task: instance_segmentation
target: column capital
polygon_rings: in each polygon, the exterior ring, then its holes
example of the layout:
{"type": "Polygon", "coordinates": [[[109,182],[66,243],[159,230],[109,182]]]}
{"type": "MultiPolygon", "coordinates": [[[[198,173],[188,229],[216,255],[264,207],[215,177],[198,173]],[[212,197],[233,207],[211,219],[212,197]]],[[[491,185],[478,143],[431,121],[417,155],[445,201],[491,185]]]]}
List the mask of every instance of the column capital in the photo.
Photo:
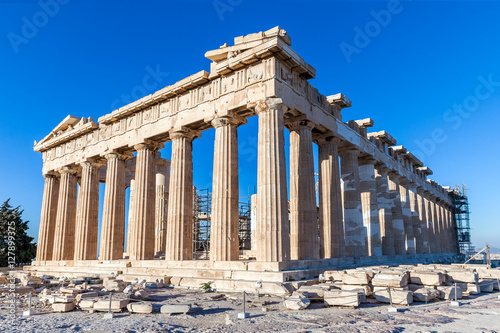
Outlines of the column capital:
{"type": "Polygon", "coordinates": [[[183,138],[181,137],[186,138],[192,141],[193,140],[197,138],[201,137],[201,133],[199,131],[193,130],[183,126],[172,129],[169,133],[170,139],[183,138]]]}
{"type": "Polygon", "coordinates": [[[313,141],[318,145],[329,143],[338,145],[343,141],[339,138],[334,136],[332,132],[327,132],[323,134],[313,134],[313,141]]]}
{"type": "Polygon", "coordinates": [[[288,110],[288,108],[283,102],[281,98],[267,98],[257,102],[253,107],[253,105],[249,105],[250,108],[254,107],[255,112],[258,114],[262,112],[266,112],[271,110],[275,110],[280,111],[284,113],[288,110]]]}
{"type": "Polygon", "coordinates": [[[77,170],[73,167],[65,166],[57,170],[61,175],[64,174],[76,174],[77,172],[77,170]]]}
{"type": "Polygon", "coordinates": [[[133,146],[136,151],[143,150],[158,150],[164,148],[164,145],[161,143],[157,142],[147,139],[145,139],[144,142],[143,142],[136,144],[133,146]]]}
{"type": "Polygon", "coordinates": [[[300,129],[301,128],[308,128],[312,130],[316,125],[316,124],[303,116],[298,117],[285,120],[285,123],[290,131],[295,131],[300,129]]]}
{"type": "Polygon", "coordinates": [[[59,175],[58,171],[54,170],[50,170],[43,174],[43,176],[45,179],[52,178],[58,178],[60,177],[60,173],[59,175]]]}
{"type": "Polygon", "coordinates": [[[212,120],[211,121],[212,126],[217,129],[218,128],[224,126],[233,125],[238,126],[243,125],[247,123],[247,119],[238,115],[234,114],[230,114],[232,115],[220,116],[217,117],[212,120]]]}
{"type": "Polygon", "coordinates": [[[366,155],[364,156],[360,156],[358,163],[361,165],[374,165],[378,162],[374,159],[374,157],[370,155],[366,155]]]}
{"type": "Polygon", "coordinates": [[[81,167],[82,167],[88,166],[93,167],[91,166],[99,168],[106,165],[106,162],[101,159],[93,158],[89,159],[87,159],[78,163],[81,167]]]}
{"type": "Polygon", "coordinates": [[[387,166],[386,164],[381,163],[377,163],[376,162],[375,167],[378,171],[378,172],[382,173],[386,173],[388,174],[392,169],[387,166]]]}
{"type": "Polygon", "coordinates": [[[117,159],[126,160],[133,157],[133,155],[128,153],[125,154],[114,151],[112,151],[108,153],[103,156],[108,160],[113,159],[117,159]]]}
{"type": "Polygon", "coordinates": [[[362,152],[352,146],[348,146],[340,148],[339,149],[339,153],[340,155],[344,155],[359,156],[362,152]]]}

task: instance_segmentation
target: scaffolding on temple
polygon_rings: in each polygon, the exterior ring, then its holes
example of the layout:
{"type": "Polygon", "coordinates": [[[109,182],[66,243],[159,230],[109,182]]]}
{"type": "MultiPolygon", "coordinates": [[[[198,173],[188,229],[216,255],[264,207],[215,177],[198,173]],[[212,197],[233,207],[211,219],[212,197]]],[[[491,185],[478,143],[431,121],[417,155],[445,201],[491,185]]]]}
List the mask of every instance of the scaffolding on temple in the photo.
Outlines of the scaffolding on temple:
{"type": "MultiPolygon", "coordinates": [[[[193,259],[200,260],[208,260],[210,253],[210,221],[212,197],[212,193],[207,189],[197,190],[194,187],[193,210],[193,259]]],[[[251,250],[251,201],[249,195],[247,202],[239,202],[239,250],[251,250]]],[[[240,199],[246,199],[244,197],[240,199]]]]}
{"type": "Polygon", "coordinates": [[[470,215],[467,193],[467,189],[465,185],[461,187],[457,185],[452,193],[453,201],[454,205],[453,212],[455,217],[457,241],[458,245],[459,252],[467,255],[474,252],[474,248],[471,243],[470,230],[470,222],[469,213],[470,215]]]}
{"type": "Polygon", "coordinates": [[[193,217],[193,259],[198,260],[205,259],[209,259],[210,243],[210,221],[211,199],[211,192],[207,189],[197,190],[194,187],[193,210],[194,208],[193,217]]]}

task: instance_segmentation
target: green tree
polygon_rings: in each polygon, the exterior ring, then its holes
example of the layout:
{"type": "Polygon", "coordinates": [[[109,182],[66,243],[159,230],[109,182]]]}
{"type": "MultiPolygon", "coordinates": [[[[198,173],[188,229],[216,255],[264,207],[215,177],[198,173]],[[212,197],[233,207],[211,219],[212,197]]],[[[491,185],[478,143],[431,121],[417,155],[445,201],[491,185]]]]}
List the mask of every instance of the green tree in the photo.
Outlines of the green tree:
{"type": "Polygon", "coordinates": [[[27,235],[28,225],[28,221],[23,221],[22,216],[23,210],[20,209],[20,206],[13,208],[9,203],[10,199],[7,199],[0,208],[0,267],[3,267],[28,263],[36,256],[36,243],[33,242],[34,238],[27,235]]]}

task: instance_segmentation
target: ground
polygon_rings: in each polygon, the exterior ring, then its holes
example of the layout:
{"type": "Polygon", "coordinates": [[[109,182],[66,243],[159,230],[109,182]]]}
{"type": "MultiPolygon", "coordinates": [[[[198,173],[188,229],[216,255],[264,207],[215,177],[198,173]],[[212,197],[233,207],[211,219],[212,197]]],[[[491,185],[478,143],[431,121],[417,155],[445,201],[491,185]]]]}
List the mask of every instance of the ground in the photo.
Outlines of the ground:
{"type": "MultiPolygon", "coordinates": [[[[163,304],[186,303],[192,304],[192,310],[189,314],[168,316],[160,313],[143,315],[139,314],[119,313],[112,319],[103,319],[103,313],[89,313],[79,310],[66,313],[51,313],[42,308],[36,308],[37,314],[27,318],[17,315],[15,327],[7,319],[6,303],[1,305],[0,314],[0,332],[183,332],[260,332],[264,331],[285,332],[471,332],[500,332],[500,293],[482,294],[462,299],[462,307],[452,307],[448,301],[443,301],[426,304],[417,302],[408,307],[401,307],[399,313],[387,313],[388,305],[368,303],[357,309],[325,308],[322,303],[313,303],[308,309],[299,311],[289,311],[284,308],[281,297],[261,296],[258,300],[255,295],[247,296],[247,311],[251,316],[247,319],[237,319],[237,314],[242,311],[242,294],[220,294],[212,292],[165,288],[148,291],[155,310],[163,304]],[[263,312],[262,305],[265,301],[268,312],[263,312]]],[[[37,304],[37,298],[33,298],[33,303],[37,304]]]]}

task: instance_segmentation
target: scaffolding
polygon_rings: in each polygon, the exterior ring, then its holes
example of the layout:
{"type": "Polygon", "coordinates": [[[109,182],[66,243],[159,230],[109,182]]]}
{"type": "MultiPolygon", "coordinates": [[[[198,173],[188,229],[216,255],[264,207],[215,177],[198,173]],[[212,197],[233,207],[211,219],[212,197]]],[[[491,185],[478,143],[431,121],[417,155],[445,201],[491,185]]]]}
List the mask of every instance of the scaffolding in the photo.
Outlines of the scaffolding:
{"type": "MultiPolygon", "coordinates": [[[[210,253],[210,221],[212,197],[212,193],[207,189],[197,190],[194,187],[193,214],[193,259],[200,260],[208,260],[210,253]]],[[[239,202],[239,250],[251,250],[251,199],[249,195],[247,202],[239,202]]]]}
{"type": "Polygon", "coordinates": [[[210,221],[211,199],[211,194],[208,189],[197,190],[194,187],[193,214],[193,259],[198,260],[205,259],[209,259],[210,245],[210,221]]]}
{"type": "Polygon", "coordinates": [[[471,243],[470,230],[470,222],[469,213],[470,215],[467,193],[467,189],[465,185],[461,187],[457,185],[452,193],[453,200],[454,204],[453,212],[455,217],[456,237],[456,241],[458,245],[459,252],[467,255],[474,252],[474,248],[471,243]]]}

